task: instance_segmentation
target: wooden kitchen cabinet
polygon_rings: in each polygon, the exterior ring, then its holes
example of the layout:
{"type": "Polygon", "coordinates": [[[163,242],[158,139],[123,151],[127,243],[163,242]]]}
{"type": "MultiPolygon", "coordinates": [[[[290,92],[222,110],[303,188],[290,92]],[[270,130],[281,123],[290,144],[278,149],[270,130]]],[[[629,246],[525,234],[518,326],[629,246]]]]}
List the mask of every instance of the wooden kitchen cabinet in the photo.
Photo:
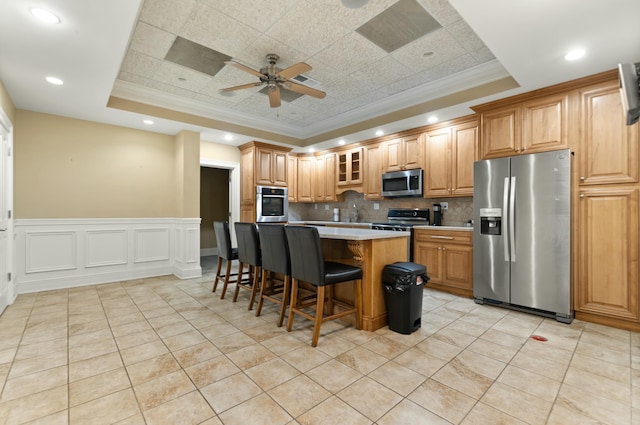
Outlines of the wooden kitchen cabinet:
{"type": "Polygon", "coordinates": [[[364,200],[378,200],[383,199],[381,188],[381,176],[383,172],[383,148],[381,143],[366,146],[364,150],[365,162],[366,165],[364,179],[364,200]]]}
{"type": "Polygon", "coordinates": [[[467,196],[473,196],[473,165],[476,158],[477,142],[477,119],[469,121],[467,117],[467,122],[458,119],[459,124],[451,125],[451,124],[428,131],[424,136],[425,156],[424,198],[467,196]]]}
{"type": "Polygon", "coordinates": [[[256,186],[262,185],[287,187],[287,154],[291,149],[254,141],[245,144],[238,147],[241,153],[240,172],[240,221],[255,222],[256,218],[256,186]]]}
{"type": "Polygon", "coordinates": [[[384,168],[385,172],[402,171],[412,169],[417,169],[422,168],[422,144],[419,135],[410,136],[393,139],[385,142],[386,151],[384,168]]]}
{"type": "Polygon", "coordinates": [[[568,109],[569,99],[567,93],[560,93],[526,100],[522,97],[517,97],[519,102],[508,104],[500,101],[471,108],[480,113],[480,153],[481,159],[485,159],[540,152],[562,149],[567,147],[568,121],[568,109]]]}
{"type": "Polygon", "coordinates": [[[315,179],[316,167],[316,160],[315,156],[299,156],[297,163],[298,172],[297,175],[297,202],[314,202],[314,188],[313,183],[315,179]]]}
{"type": "Polygon", "coordinates": [[[574,307],[576,311],[576,318],[609,324],[639,331],[638,322],[640,318],[638,302],[639,271],[638,258],[640,246],[638,238],[640,216],[638,205],[640,190],[637,185],[613,185],[584,188],[579,190],[577,237],[577,277],[574,281],[576,286],[574,293],[574,307]],[[629,322],[628,326],[607,322],[611,318],[629,322]]]}
{"type": "Polygon", "coordinates": [[[579,139],[578,166],[579,182],[581,186],[585,185],[623,183],[633,183],[638,182],[639,163],[638,158],[638,147],[640,143],[638,125],[627,126],[624,120],[617,81],[611,81],[586,88],[578,91],[580,102],[579,139]]]}
{"type": "Polygon", "coordinates": [[[287,157],[287,176],[288,198],[289,202],[297,202],[297,187],[298,175],[297,177],[298,169],[298,161],[297,156],[289,154],[287,157]]]}
{"type": "Polygon", "coordinates": [[[269,148],[261,147],[256,147],[256,166],[255,173],[257,185],[272,186],[287,186],[287,151],[281,151],[269,148]]]}
{"type": "Polygon", "coordinates": [[[327,153],[316,158],[316,170],[314,187],[315,189],[315,202],[325,202],[336,201],[336,153],[327,153]]]}
{"type": "Polygon", "coordinates": [[[336,152],[337,164],[337,183],[338,190],[345,190],[350,187],[362,185],[363,181],[364,164],[363,157],[363,147],[358,147],[352,149],[336,152]]]}
{"type": "Polygon", "coordinates": [[[473,257],[472,232],[468,231],[429,229],[414,229],[414,262],[425,265],[430,279],[426,286],[458,295],[473,297],[473,270],[472,263],[473,257]]]}

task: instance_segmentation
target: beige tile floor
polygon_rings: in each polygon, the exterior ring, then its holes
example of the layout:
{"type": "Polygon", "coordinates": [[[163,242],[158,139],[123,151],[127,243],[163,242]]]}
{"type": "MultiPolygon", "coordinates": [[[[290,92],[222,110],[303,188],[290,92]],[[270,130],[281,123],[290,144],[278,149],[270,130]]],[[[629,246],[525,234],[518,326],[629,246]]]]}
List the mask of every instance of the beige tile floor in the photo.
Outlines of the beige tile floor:
{"type": "Polygon", "coordinates": [[[195,280],[180,280],[171,276],[22,295],[0,317],[0,424],[230,424],[379,424],[482,424],[640,424],[640,338],[637,334],[578,321],[566,326],[547,319],[492,307],[475,305],[473,301],[428,289],[424,291],[422,328],[410,335],[401,335],[384,328],[374,333],[359,331],[338,321],[324,324],[318,348],[310,348],[311,323],[299,318],[291,334],[276,326],[277,306],[266,302],[261,318],[247,311],[248,295],[244,290],[237,304],[211,293],[211,273],[195,280]],[[533,334],[547,337],[547,343],[530,339],[533,334]]]}

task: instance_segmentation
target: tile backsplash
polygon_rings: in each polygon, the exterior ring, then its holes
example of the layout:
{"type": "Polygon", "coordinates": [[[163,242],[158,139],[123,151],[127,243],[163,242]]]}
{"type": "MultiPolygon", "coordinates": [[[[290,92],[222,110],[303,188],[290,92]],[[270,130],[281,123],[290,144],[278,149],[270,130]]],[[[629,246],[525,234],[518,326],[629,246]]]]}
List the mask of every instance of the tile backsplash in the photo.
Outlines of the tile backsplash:
{"type": "Polygon", "coordinates": [[[339,201],[335,202],[303,203],[289,203],[289,221],[332,221],[333,208],[340,208],[340,221],[353,221],[353,205],[357,205],[358,215],[358,222],[387,222],[387,211],[391,208],[429,208],[432,216],[432,205],[442,202],[448,202],[448,210],[443,212],[443,225],[452,226],[462,226],[473,218],[473,197],[427,199],[421,198],[396,198],[373,201],[364,199],[364,194],[353,191],[348,191],[338,196],[339,201]],[[376,203],[379,208],[374,210],[376,203]]]}

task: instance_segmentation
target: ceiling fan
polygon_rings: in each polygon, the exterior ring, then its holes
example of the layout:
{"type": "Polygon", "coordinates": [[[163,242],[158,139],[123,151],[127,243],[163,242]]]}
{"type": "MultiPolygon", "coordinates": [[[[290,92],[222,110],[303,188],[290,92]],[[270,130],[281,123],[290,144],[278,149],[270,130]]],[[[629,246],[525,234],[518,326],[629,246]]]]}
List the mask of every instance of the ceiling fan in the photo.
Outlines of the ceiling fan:
{"type": "Polygon", "coordinates": [[[262,68],[258,71],[232,60],[225,62],[226,64],[258,77],[261,81],[222,89],[219,92],[229,92],[258,86],[266,84],[269,98],[270,107],[275,108],[281,105],[280,89],[282,88],[305,95],[309,95],[321,99],[327,96],[325,92],[291,81],[291,79],[303,73],[310,71],[312,67],[304,62],[300,62],[284,69],[277,68],[276,64],[279,59],[277,54],[271,53],[266,55],[268,65],[262,68]]]}

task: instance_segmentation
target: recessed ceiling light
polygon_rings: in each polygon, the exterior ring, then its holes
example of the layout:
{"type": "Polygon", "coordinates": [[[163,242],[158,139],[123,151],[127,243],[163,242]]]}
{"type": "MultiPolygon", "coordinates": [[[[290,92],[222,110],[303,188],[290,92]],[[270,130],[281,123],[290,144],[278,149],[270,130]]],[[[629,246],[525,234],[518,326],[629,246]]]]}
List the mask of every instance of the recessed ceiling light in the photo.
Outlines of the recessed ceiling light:
{"type": "Polygon", "coordinates": [[[62,85],[64,84],[63,80],[62,80],[59,78],[51,76],[47,76],[46,79],[46,81],[52,84],[57,85],[62,85]]]}
{"type": "Polygon", "coordinates": [[[143,119],[143,123],[147,125],[151,125],[154,124],[154,121],[149,119],[145,119],[144,121],[143,119]]]}
{"type": "Polygon", "coordinates": [[[46,23],[56,24],[60,22],[60,19],[54,14],[44,9],[38,8],[31,8],[30,11],[33,15],[42,21],[46,23]]]}
{"type": "Polygon", "coordinates": [[[585,54],[586,53],[584,49],[577,49],[570,51],[564,56],[565,60],[571,61],[576,60],[582,58],[585,54]]]}
{"type": "Polygon", "coordinates": [[[430,117],[429,117],[427,121],[429,122],[427,123],[434,123],[438,121],[438,120],[437,116],[432,116],[430,117]]]}
{"type": "Polygon", "coordinates": [[[342,0],[342,4],[346,7],[352,9],[356,9],[364,6],[367,4],[368,0],[342,0]]]}
{"type": "Polygon", "coordinates": [[[227,133],[226,135],[225,133],[224,139],[228,141],[229,141],[233,140],[233,136],[231,134],[227,133]]]}
{"type": "Polygon", "coordinates": [[[384,131],[380,130],[377,130],[375,134],[377,135],[375,136],[380,136],[384,135],[384,131]]]}
{"type": "Polygon", "coordinates": [[[346,143],[344,139],[342,139],[338,141],[338,144],[342,146],[342,145],[346,145],[344,144],[346,143]]]}
{"type": "Polygon", "coordinates": [[[309,147],[308,152],[313,153],[315,152],[315,148],[310,148],[309,147]]]}

